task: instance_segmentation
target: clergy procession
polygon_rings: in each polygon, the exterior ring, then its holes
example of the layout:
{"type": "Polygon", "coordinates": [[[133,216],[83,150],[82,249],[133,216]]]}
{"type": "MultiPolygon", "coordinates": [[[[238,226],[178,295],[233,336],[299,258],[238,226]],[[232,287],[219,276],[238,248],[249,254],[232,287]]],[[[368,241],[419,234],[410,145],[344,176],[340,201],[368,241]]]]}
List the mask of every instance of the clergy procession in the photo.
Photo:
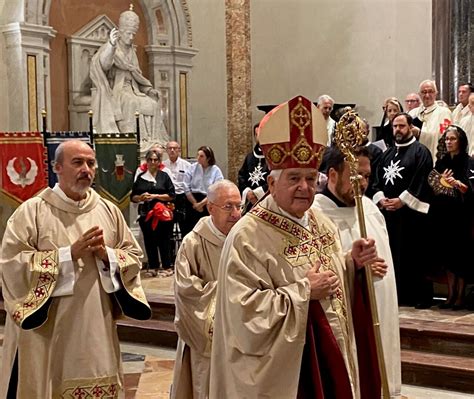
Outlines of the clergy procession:
{"type": "Polygon", "coordinates": [[[463,49],[457,44],[474,23],[464,24],[465,1],[442,3],[436,0],[391,3],[390,10],[367,0],[363,17],[357,4],[330,5],[295,0],[291,10],[249,2],[219,4],[194,0],[119,0],[107,5],[93,0],[39,1],[35,8],[24,0],[1,6],[0,70],[7,71],[0,117],[0,399],[106,398],[205,399],[366,399],[467,398],[474,393],[473,331],[474,321],[474,274],[470,252],[474,242],[474,87],[463,49]],[[412,15],[427,15],[428,25],[410,27],[420,38],[407,35],[412,15]],[[405,52],[410,59],[410,73],[388,57],[405,52]],[[412,49],[393,42],[392,37],[414,42],[412,49]],[[397,22],[380,26],[380,12],[397,22]],[[381,77],[363,59],[380,64],[381,77]],[[287,24],[293,12],[299,29],[287,24]],[[433,60],[421,56],[428,47],[433,60]]]}

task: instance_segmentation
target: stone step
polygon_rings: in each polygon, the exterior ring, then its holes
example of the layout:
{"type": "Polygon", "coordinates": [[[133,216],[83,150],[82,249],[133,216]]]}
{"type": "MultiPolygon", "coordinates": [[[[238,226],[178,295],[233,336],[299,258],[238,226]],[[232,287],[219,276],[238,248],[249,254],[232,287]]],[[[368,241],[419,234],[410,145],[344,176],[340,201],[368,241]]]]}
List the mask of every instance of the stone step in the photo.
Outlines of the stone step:
{"type": "Polygon", "coordinates": [[[165,321],[153,319],[144,321],[140,321],[127,318],[124,318],[117,321],[117,328],[120,341],[126,341],[151,345],[168,347],[172,348],[176,348],[177,340],[178,338],[175,329],[173,321],[165,321]]]}
{"type": "Polygon", "coordinates": [[[152,319],[145,321],[140,321],[128,318],[123,318],[117,321],[118,332],[120,340],[129,341],[153,345],[170,347],[171,348],[176,348],[177,341],[178,337],[174,327],[175,305],[173,296],[167,296],[147,294],[147,299],[152,310],[152,319]]]}
{"type": "Polygon", "coordinates": [[[453,355],[430,353],[403,349],[401,354],[402,364],[402,380],[404,384],[432,387],[468,393],[474,393],[474,359],[468,357],[464,357],[453,355]]]}
{"type": "Polygon", "coordinates": [[[402,349],[450,355],[470,357],[474,357],[474,329],[472,325],[459,323],[450,323],[437,321],[400,318],[400,331],[401,345],[402,349]]]}
{"type": "Polygon", "coordinates": [[[167,321],[173,321],[175,313],[175,305],[173,296],[155,295],[151,294],[147,294],[147,299],[152,310],[152,319],[156,320],[167,321]]]}

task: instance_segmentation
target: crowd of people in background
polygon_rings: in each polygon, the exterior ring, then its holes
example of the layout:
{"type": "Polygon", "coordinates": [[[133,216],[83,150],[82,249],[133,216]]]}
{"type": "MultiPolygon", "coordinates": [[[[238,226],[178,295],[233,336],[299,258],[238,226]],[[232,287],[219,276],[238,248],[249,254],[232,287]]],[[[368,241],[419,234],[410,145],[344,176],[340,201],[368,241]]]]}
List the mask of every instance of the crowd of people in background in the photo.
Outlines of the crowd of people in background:
{"type": "MultiPolygon", "coordinates": [[[[443,101],[437,100],[438,90],[434,81],[426,80],[420,83],[418,92],[408,93],[403,101],[390,96],[383,101],[381,124],[371,129],[366,119],[367,139],[365,144],[369,154],[371,171],[365,193],[381,210],[386,221],[394,263],[399,304],[427,308],[433,305],[433,281],[448,285],[448,298],[441,308],[461,309],[465,307],[465,292],[467,284],[473,276],[464,257],[473,241],[472,195],[474,140],[474,88],[470,83],[460,84],[458,92],[458,103],[452,112],[443,101]]],[[[163,241],[171,242],[173,238],[173,225],[179,225],[179,240],[191,232],[201,218],[209,215],[207,192],[210,185],[224,178],[221,169],[217,166],[214,151],[208,146],[200,146],[193,164],[180,157],[180,144],[172,140],[163,148],[152,148],[147,154],[146,165],[138,170],[131,198],[133,202],[139,202],[139,222],[143,235],[150,271],[160,270],[161,275],[172,275],[175,252],[172,244],[163,245],[163,241]],[[145,222],[146,216],[157,202],[173,203],[173,220],[151,229],[152,218],[145,222]],[[165,150],[168,156],[165,161],[160,160],[165,150]]],[[[255,146],[245,159],[239,172],[237,185],[241,194],[243,213],[249,211],[264,195],[267,190],[268,167],[258,141],[258,123],[253,128],[255,146]]],[[[322,94],[316,102],[326,122],[329,148],[335,146],[334,138],[337,121],[350,107],[334,108],[335,101],[328,94],[322,94]]],[[[327,164],[322,160],[317,191],[322,192],[326,186],[327,164]]]]}
{"type": "MultiPolygon", "coordinates": [[[[137,207],[150,276],[175,277],[176,324],[179,340],[171,397],[236,397],[237,392],[254,396],[286,393],[284,397],[315,396],[315,390],[330,392],[327,397],[380,397],[380,379],[374,360],[374,343],[367,332],[370,320],[357,274],[371,272],[376,296],[390,393],[398,398],[401,389],[400,346],[397,305],[426,309],[434,306],[434,281],[447,284],[447,298],[438,307],[455,310],[466,308],[466,287],[474,280],[468,251],[474,240],[473,188],[474,174],[474,88],[470,83],[459,85],[457,106],[452,110],[437,98],[436,82],[427,79],[420,84],[418,93],[409,93],[403,102],[391,96],[384,101],[381,124],[372,131],[364,119],[359,125],[368,137],[356,151],[369,239],[358,238],[354,196],[348,165],[337,145],[339,119],[353,108],[345,105],[335,112],[333,99],[328,95],[319,96],[317,107],[301,95],[277,107],[254,127],[255,144],[238,173],[238,185],[225,179],[211,147],[199,146],[194,162],[181,159],[178,141],[150,148],[136,173],[130,197],[137,207]],[[338,368],[348,373],[344,383],[334,385],[325,365],[339,349],[338,368]],[[298,107],[306,109],[308,121],[296,135],[288,128],[298,107]],[[323,354],[315,350],[317,345],[334,347],[323,354]],[[288,374],[287,363],[298,365],[288,374]],[[263,361],[269,372],[261,374],[263,361]],[[300,145],[312,151],[297,151],[300,145]],[[183,242],[177,251],[176,240],[183,242]]],[[[120,361],[116,361],[119,343],[112,315],[118,310],[107,295],[113,293],[123,313],[143,321],[152,315],[140,282],[140,249],[119,210],[90,189],[96,170],[95,152],[82,142],[70,141],[59,146],[54,158],[59,184],[23,204],[14,215],[2,243],[6,310],[19,309],[8,319],[4,353],[8,366],[2,377],[3,396],[24,392],[50,392],[52,388],[39,377],[37,386],[20,383],[31,370],[17,348],[17,339],[24,343],[35,342],[43,336],[29,331],[46,323],[48,353],[37,355],[40,360],[54,357],[54,345],[63,330],[47,318],[67,323],[67,336],[73,337],[84,327],[74,328],[68,308],[86,299],[86,309],[107,309],[93,319],[103,324],[98,339],[108,341],[106,357],[100,351],[77,369],[73,361],[67,360],[64,367],[45,370],[54,378],[64,368],[66,377],[60,388],[66,391],[83,375],[95,375],[97,369],[114,374],[107,388],[115,392],[121,385],[120,361]],[[47,293],[37,290],[41,295],[37,305],[21,300],[31,277],[17,280],[18,273],[41,273],[37,279],[53,284],[47,293]],[[34,237],[24,220],[36,212],[44,216],[32,219],[51,221],[50,231],[34,237]],[[31,306],[45,307],[46,312],[29,310],[31,306]],[[57,313],[46,313],[53,302],[57,313]],[[54,228],[61,234],[51,242],[54,228]]],[[[96,340],[91,347],[100,348],[104,344],[96,340]]]]}
{"type": "MultiPolygon", "coordinates": [[[[472,302],[466,305],[466,284],[474,279],[474,275],[469,263],[468,251],[473,242],[474,228],[473,220],[474,144],[474,86],[470,83],[462,83],[458,89],[458,103],[452,111],[444,101],[437,100],[438,91],[435,81],[425,80],[420,83],[418,93],[408,93],[404,101],[405,108],[399,99],[391,96],[384,101],[382,121],[369,136],[373,141],[367,141],[368,148],[376,146],[380,149],[371,155],[371,177],[365,193],[382,210],[387,226],[394,263],[399,304],[423,309],[430,308],[434,303],[433,281],[448,285],[447,300],[439,305],[440,308],[457,310],[473,306],[472,302]]],[[[328,103],[334,107],[334,101],[326,94],[317,99],[322,112],[331,114],[332,108],[327,109],[328,103]]],[[[328,135],[334,137],[334,124],[328,124],[328,135]]],[[[321,172],[326,172],[323,161],[321,172]]]]}

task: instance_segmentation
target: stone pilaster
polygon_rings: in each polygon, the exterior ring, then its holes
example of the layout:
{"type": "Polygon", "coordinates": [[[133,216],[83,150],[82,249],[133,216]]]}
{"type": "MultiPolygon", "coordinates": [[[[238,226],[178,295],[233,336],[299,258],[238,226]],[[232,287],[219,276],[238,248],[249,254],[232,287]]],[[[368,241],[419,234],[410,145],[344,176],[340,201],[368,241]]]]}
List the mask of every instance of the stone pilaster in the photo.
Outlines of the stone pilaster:
{"type": "Polygon", "coordinates": [[[471,0],[457,0],[452,2],[452,7],[451,11],[452,19],[451,28],[452,39],[450,45],[450,55],[448,58],[450,61],[450,68],[452,72],[452,84],[449,99],[457,99],[457,90],[459,85],[469,82],[473,82],[474,76],[474,8],[471,0]]]}
{"type": "Polygon", "coordinates": [[[228,176],[230,180],[237,181],[237,174],[245,156],[252,147],[251,106],[251,64],[250,31],[250,0],[226,0],[226,50],[227,72],[227,129],[228,151],[228,176]]]}
{"type": "Polygon", "coordinates": [[[453,106],[457,101],[457,94],[458,86],[463,83],[472,82],[474,78],[474,72],[472,71],[474,64],[474,8],[471,4],[472,0],[433,0],[432,6],[433,24],[433,39],[432,43],[433,69],[433,74],[438,86],[440,94],[440,98],[453,106]]]}

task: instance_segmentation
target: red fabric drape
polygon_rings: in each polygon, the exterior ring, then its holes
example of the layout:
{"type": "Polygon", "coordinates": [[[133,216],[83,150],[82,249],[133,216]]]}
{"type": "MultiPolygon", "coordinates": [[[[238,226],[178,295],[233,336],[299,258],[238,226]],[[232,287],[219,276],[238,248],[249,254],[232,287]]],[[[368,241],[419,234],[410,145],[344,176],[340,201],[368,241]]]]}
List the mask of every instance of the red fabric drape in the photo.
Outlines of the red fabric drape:
{"type": "MultiPolygon", "coordinates": [[[[303,355],[298,392],[298,399],[349,399],[353,398],[348,373],[341,352],[319,301],[310,301],[308,316],[306,339],[303,355]]],[[[354,285],[354,303],[352,307],[354,330],[357,346],[361,399],[381,399],[381,381],[379,372],[373,328],[364,269],[357,273],[354,285]]]]}
{"type": "Polygon", "coordinates": [[[344,360],[325,314],[319,302],[320,301],[310,301],[306,337],[306,342],[303,353],[298,392],[298,399],[352,399],[352,393],[350,382],[344,360]]]}
{"type": "Polygon", "coordinates": [[[361,269],[356,275],[354,287],[354,302],[352,310],[353,318],[354,330],[357,346],[359,373],[359,377],[361,393],[361,398],[368,399],[381,399],[381,381],[378,364],[374,333],[365,274],[365,269],[361,269]]]}

